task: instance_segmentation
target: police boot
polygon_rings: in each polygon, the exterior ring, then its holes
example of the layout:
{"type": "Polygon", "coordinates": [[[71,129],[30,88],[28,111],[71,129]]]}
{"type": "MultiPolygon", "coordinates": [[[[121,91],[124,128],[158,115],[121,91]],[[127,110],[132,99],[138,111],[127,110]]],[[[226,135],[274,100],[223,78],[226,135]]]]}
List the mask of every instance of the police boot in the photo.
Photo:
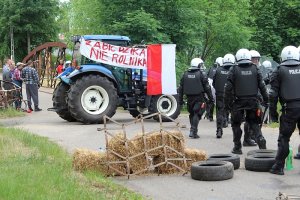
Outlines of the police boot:
{"type": "Polygon", "coordinates": [[[233,148],[232,151],[233,154],[242,154],[241,145],[241,143],[235,143],[233,148]]]}
{"type": "Polygon", "coordinates": [[[194,132],[193,137],[195,139],[197,139],[201,137],[196,133],[198,132],[194,132]]]}
{"type": "Polygon", "coordinates": [[[276,161],[276,162],[269,171],[270,173],[280,175],[284,175],[284,162],[280,162],[276,161]]]}
{"type": "Polygon", "coordinates": [[[226,118],[223,122],[223,128],[227,128],[228,126],[228,120],[226,118]]]}
{"type": "Polygon", "coordinates": [[[265,138],[261,137],[262,138],[259,138],[257,142],[259,147],[259,149],[266,149],[266,142],[265,138]]]}
{"type": "Polygon", "coordinates": [[[216,137],[219,138],[221,138],[223,134],[223,132],[221,128],[217,129],[216,137]]]}
{"type": "Polygon", "coordinates": [[[253,140],[249,138],[249,139],[243,141],[243,146],[257,146],[257,143],[253,140]]]}

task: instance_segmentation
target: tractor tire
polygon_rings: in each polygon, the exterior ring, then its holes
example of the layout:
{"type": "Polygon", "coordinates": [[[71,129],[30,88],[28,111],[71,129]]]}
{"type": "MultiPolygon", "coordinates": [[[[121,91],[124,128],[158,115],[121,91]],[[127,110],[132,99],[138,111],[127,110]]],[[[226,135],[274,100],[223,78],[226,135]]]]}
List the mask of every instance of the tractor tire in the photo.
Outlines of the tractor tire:
{"type": "Polygon", "coordinates": [[[213,154],[209,155],[209,156],[207,160],[223,161],[227,161],[232,163],[234,167],[234,170],[239,169],[240,165],[240,157],[238,155],[234,154],[213,154]]]}
{"type": "Polygon", "coordinates": [[[254,155],[250,155],[245,158],[245,169],[250,171],[267,172],[269,171],[275,162],[275,156],[271,154],[252,154],[254,155]]]}
{"type": "MultiPolygon", "coordinates": [[[[180,113],[180,107],[178,97],[178,95],[160,95],[152,97],[151,105],[153,113],[159,112],[175,120],[179,115],[180,113]]],[[[162,121],[164,122],[168,122],[173,121],[168,118],[163,116],[162,117],[162,121]]],[[[157,121],[159,121],[159,116],[154,116],[153,119],[157,121]]]]}
{"type": "Polygon", "coordinates": [[[210,160],[212,161],[203,161],[192,163],[191,170],[191,175],[192,179],[203,181],[218,181],[230,179],[233,177],[234,173],[234,168],[232,163],[227,161],[216,161],[210,160]]]}
{"type": "Polygon", "coordinates": [[[113,83],[106,78],[98,75],[91,75],[81,77],[72,85],[68,94],[68,103],[69,109],[72,115],[76,120],[85,124],[90,124],[103,123],[104,121],[103,117],[105,116],[111,117],[115,114],[117,107],[118,100],[117,91],[113,83]]]}
{"type": "Polygon", "coordinates": [[[58,117],[60,117],[65,120],[71,122],[75,122],[76,120],[71,114],[68,108],[67,97],[67,93],[70,88],[70,86],[62,82],[60,82],[55,89],[53,93],[52,102],[53,100],[53,107],[56,108],[63,108],[55,112],[60,116],[58,117]]]}

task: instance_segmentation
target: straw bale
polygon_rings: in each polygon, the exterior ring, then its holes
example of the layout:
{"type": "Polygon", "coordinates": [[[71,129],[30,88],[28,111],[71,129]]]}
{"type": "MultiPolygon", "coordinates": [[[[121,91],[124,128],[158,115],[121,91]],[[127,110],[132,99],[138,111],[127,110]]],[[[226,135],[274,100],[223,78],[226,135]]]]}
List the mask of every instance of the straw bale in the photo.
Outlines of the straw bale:
{"type": "MultiPolygon", "coordinates": [[[[107,161],[126,161],[126,158],[130,159],[129,160],[130,173],[134,173],[146,168],[147,168],[147,162],[145,154],[139,156],[131,159],[128,158],[141,153],[141,152],[135,145],[132,141],[128,140],[127,139],[128,150],[126,150],[125,139],[123,134],[117,134],[116,136],[111,138],[108,143],[108,147],[107,147],[110,151],[108,152],[109,156],[109,160],[107,161]],[[125,157],[125,159],[113,153],[114,152],[124,157],[125,157]]],[[[122,163],[118,164],[113,164],[111,165],[124,173],[128,173],[126,171],[127,167],[126,163],[122,163]]]]}
{"type": "MultiPolygon", "coordinates": [[[[178,160],[172,161],[168,161],[184,169],[189,171],[191,166],[193,162],[205,160],[207,160],[207,155],[205,151],[197,149],[193,149],[188,148],[184,149],[185,156],[187,160],[187,169],[185,168],[184,161],[176,161],[178,160]]],[[[180,170],[169,164],[163,164],[165,165],[158,166],[156,169],[157,172],[163,174],[170,174],[182,172],[180,170]]],[[[153,165],[155,165],[165,161],[165,157],[162,153],[162,155],[156,156],[153,159],[153,165]]],[[[180,158],[180,155],[172,153],[167,154],[167,156],[169,159],[176,158],[180,158]]]]}
{"type": "MultiPolygon", "coordinates": [[[[183,152],[184,148],[184,137],[181,132],[176,131],[172,131],[166,132],[167,131],[162,131],[162,133],[158,132],[154,132],[145,136],[146,138],[146,143],[149,157],[150,156],[156,156],[160,155],[164,153],[163,148],[157,149],[153,151],[148,151],[152,149],[163,145],[163,138],[164,140],[166,145],[171,147],[180,152],[183,152]],[[171,135],[176,135],[179,139],[178,139],[171,135]],[[182,143],[179,141],[182,140],[182,143]]],[[[141,134],[135,137],[131,140],[139,151],[141,152],[145,149],[143,136],[142,138],[141,134]]]]}
{"type": "Polygon", "coordinates": [[[86,149],[76,149],[73,155],[73,167],[74,169],[79,171],[92,170],[98,171],[106,175],[108,174],[107,166],[105,165],[106,159],[106,154],[102,152],[99,152],[86,149]]]}

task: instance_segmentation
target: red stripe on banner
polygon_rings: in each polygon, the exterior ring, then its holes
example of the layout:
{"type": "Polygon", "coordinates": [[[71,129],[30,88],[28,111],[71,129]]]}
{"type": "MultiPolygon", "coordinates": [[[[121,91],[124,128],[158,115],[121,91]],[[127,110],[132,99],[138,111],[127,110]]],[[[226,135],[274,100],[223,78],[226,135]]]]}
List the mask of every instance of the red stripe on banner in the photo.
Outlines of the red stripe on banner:
{"type": "Polygon", "coordinates": [[[162,62],[162,46],[159,44],[155,45],[149,45],[147,48],[147,95],[155,95],[162,94],[162,84],[161,80],[162,62]]]}

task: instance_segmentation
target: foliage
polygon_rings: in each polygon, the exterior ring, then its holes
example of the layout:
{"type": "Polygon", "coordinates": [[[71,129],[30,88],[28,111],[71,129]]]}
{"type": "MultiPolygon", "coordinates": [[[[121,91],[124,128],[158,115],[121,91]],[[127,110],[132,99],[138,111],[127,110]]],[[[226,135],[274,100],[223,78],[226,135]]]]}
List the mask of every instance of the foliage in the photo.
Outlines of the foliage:
{"type": "Polygon", "coordinates": [[[17,117],[25,116],[25,113],[17,110],[16,109],[12,107],[7,107],[9,108],[1,108],[0,111],[0,119],[6,118],[17,117]]]}
{"type": "Polygon", "coordinates": [[[99,173],[87,172],[84,174],[80,174],[73,171],[72,166],[72,159],[63,149],[46,138],[33,135],[25,131],[18,129],[0,127],[0,152],[1,156],[0,163],[0,199],[86,199],[143,199],[141,196],[113,183],[110,179],[102,177],[99,173]]]}
{"type": "Polygon", "coordinates": [[[255,18],[253,25],[256,29],[253,35],[252,40],[257,44],[257,50],[261,52],[262,55],[267,55],[272,56],[275,61],[279,62],[280,60],[279,55],[284,46],[291,45],[299,46],[300,36],[300,7],[299,0],[275,0],[277,1],[269,0],[252,0],[252,6],[251,11],[255,18]]]}
{"type": "Polygon", "coordinates": [[[17,0],[13,1],[7,0],[0,0],[0,37],[4,39],[0,41],[0,54],[1,58],[6,57],[10,54],[10,37],[9,35],[10,31],[10,27],[13,27],[14,37],[15,54],[16,60],[22,60],[27,54],[27,42],[29,37],[31,45],[30,49],[47,41],[51,40],[55,40],[56,33],[58,32],[57,25],[55,19],[58,12],[58,0],[17,0]]]}

